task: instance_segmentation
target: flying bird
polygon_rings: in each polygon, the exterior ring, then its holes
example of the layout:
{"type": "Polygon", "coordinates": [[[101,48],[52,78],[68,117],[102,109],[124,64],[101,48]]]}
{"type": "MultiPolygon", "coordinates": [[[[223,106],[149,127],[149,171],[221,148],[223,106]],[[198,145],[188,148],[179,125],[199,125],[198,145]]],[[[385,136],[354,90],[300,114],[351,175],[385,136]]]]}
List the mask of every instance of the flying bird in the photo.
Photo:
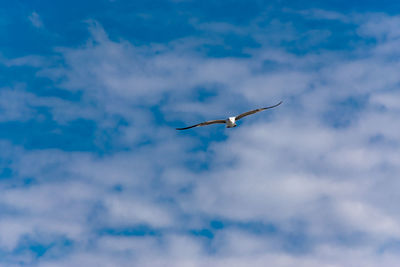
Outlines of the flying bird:
{"type": "Polygon", "coordinates": [[[176,130],[184,130],[200,126],[204,126],[214,124],[226,124],[227,129],[228,128],[232,128],[237,126],[236,121],[246,116],[251,115],[264,110],[274,108],[278,106],[283,102],[281,100],[278,104],[271,106],[263,108],[261,108],[249,111],[241,114],[235,117],[230,117],[224,120],[225,119],[219,120],[212,120],[200,123],[190,126],[182,128],[176,128],[176,130]]]}

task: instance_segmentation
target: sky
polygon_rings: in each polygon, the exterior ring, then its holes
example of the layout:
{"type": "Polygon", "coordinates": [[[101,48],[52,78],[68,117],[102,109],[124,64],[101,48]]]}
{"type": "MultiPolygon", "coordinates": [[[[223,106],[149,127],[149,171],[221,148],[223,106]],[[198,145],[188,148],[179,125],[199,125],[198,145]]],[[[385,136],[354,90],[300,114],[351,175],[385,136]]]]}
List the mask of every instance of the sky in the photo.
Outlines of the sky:
{"type": "Polygon", "coordinates": [[[0,266],[200,266],[274,266],[279,267],[400,266],[400,122],[400,2],[392,0],[362,1],[223,0],[219,1],[171,0],[138,1],[118,0],[59,1],[41,0],[0,1],[0,266]],[[221,124],[181,131],[174,129],[211,119],[223,119],[255,108],[273,105],[283,100],[282,106],[239,120],[238,127],[227,129],[221,124]]]}

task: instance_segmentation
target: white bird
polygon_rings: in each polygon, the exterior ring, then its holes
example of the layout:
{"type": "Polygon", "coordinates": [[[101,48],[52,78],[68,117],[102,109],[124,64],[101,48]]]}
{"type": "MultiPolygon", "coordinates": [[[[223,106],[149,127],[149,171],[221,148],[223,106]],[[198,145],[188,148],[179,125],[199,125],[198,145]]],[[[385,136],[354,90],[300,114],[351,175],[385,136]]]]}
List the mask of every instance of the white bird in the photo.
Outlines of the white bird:
{"type": "Polygon", "coordinates": [[[281,100],[278,104],[271,106],[263,108],[261,108],[249,111],[241,114],[235,117],[230,117],[224,120],[212,120],[200,123],[190,126],[182,128],[176,128],[176,130],[184,130],[200,126],[204,126],[212,124],[226,124],[227,129],[228,128],[232,128],[237,126],[236,121],[246,116],[268,109],[274,108],[278,106],[283,102],[281,100]]]}

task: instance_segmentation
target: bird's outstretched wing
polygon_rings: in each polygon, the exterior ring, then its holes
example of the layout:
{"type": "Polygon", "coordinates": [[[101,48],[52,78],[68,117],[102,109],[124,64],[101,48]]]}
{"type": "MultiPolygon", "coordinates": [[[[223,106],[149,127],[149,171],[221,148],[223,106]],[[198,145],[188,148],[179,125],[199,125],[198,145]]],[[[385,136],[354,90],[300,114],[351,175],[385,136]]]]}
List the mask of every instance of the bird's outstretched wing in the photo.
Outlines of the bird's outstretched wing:
{"type": "Polygon", "coordinates": [[[238,120],[246,116],[262,111],[268,109],[274,108],[280,105],[281,103],[282,105],[282,101],[281,100],[278,104],[271,106],[263,108],[261,108],[249,111],[241,114],[235,117],[235,120],[238,120]]]}
{"type": "Polygon", "coordinates": [[[176,128],[176,130],[184,130],[200,126],[204,126],[212,124],[225,124],[226,122],[226,120],[210,120],[212,121],[208,121],[193,125],[188,127],[180,128],[176,128]]]}

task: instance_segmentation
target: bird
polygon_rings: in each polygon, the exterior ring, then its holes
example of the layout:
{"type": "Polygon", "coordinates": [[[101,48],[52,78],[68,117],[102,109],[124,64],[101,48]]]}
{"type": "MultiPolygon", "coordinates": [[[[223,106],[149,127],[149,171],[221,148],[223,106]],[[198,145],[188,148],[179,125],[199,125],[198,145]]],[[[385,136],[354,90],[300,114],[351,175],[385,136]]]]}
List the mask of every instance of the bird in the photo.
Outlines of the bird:
{"type": "Polygon", "coordinates": [[[232,128],[237,126],[236,122],[246,116],[254,114],[261,111],[269,109],[274,108],[282,104],[281,100],[279,103],[272,106],[261,108],[260,108],[245,112],[237,116],[231,117],[226,118],[228,119],[212,120],[196,124],[191,126],[180,128],[176,128],[176,130],[185,130],[190,129],[196,127],[209,125],[214,124],[226,124],[226,128],[232,128]]]}

